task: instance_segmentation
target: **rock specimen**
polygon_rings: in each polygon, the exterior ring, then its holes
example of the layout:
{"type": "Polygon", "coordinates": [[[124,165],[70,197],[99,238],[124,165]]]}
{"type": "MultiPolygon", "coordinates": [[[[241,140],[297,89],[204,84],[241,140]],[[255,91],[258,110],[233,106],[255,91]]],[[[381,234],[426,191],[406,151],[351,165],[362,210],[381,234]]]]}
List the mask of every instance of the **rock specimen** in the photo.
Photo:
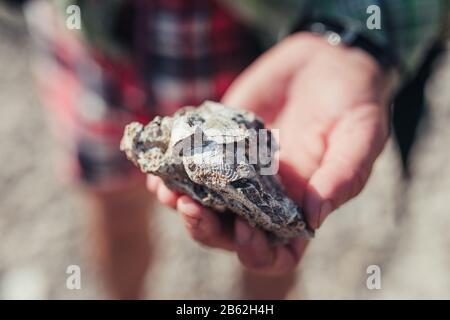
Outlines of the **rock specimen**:
{"type": "Polygon", "coordinates": [[[308,228],[303,214],[299,207],[286,195],[276,173],[277,168],[275,154],[277,147],[272,134],[254,114],[226,107],[218,103],[207,101],[198,108],[188,107],[179,110],[171,117],[156,117],[146,126],[136,122],[127,125],[121,143],[121,148],[130,160],[144,172],[160,176],[169,189],[188,195],[202,204],[219,212],[229,210],[243,217],[252,225],[266,230],[274,242],[285,242],[296,236],[313,237],[313,232],[308,228]]]}

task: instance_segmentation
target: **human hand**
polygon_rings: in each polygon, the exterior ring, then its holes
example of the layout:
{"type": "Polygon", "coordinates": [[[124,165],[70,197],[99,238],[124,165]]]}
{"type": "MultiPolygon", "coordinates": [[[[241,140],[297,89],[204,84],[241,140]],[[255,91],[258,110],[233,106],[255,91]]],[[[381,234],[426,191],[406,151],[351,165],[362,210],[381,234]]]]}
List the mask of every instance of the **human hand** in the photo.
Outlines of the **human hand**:
{"type": "MultiPolygon", "coordinates": [[[[389,132],[388,109],[389,90],[385,76],[373,58],[359,49],[331,46],[324,39],[308,34],[299,33],[286,39],[263,55],[236,79],[223,99],[224,104],[244,108],[254,112],[264,119],[269,127],[279,129],[280,159],[280,175],[288,193],[305,211],[309,225],[313,228],[318,228],[332,211],[359,193],[368,179],[373,163],[383,148],[389,132]]],[[[181,212],[191,236],[198,241],[208,246],[236,250],[241,262],[249,268],[267,274],[287,273],[295,268],[306,246],[306,241],[297,238],[287,245],[271,247],[262,231],[251,228],[239,218],[233,227],[220,221],[220,217],[197,204],[186,196],[180,197],[163,186],[157,178],[149,178],[150,190],[157,190],[160,200],[176,208],[181,212]]]]}

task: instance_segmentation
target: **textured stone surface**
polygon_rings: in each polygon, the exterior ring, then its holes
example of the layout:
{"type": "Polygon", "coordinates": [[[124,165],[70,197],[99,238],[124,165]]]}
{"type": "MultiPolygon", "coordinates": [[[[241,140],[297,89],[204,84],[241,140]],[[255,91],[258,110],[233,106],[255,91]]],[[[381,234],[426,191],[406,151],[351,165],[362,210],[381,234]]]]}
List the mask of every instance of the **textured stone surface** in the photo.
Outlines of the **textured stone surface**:
{"type": "Polygon", "coordinates": [[[226,107],[218,103],[206,102],[197,108],[189,107],[181,109],[171,117],[157,117],[146,126],[136,122],[130,124],[126,127],[121,147],[129,159],[144,172],[160,176],[168,187],[176,191],[189,195],[204,205],[212,208],[219,212],[231,211],[247,219],[251,225],[260,227],[269,232],[275,241],[285,241],[296,236],[312,237],[313,233],[307,226],[301,210],[294,202],[287,197],[276,174],[275,154],[276,144],[270,131],[265,129],[263,124],[254,114],[226,107]]]}

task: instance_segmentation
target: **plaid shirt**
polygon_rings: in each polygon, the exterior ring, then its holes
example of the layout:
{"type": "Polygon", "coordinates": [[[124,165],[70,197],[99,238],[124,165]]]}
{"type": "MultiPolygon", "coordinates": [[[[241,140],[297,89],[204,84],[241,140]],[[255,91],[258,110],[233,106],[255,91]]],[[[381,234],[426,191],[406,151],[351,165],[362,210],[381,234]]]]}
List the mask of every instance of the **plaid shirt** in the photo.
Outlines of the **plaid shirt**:
{"type": "MultiPolygon", "coordinates": [[[[118,146],[125,124],[133,120],[146,123],[156,115],[167,115],[186,105],[197,105],[207,99],[218,101],[236,76],[260,54],[260,46],[250,32],[217,3],[209,0],[184,0],[120,1],[116,0],[100,1],[71,1],[81,7],[83,25],[81,35],[76,31],[65,28],[65,22],[47,2],[36,0],[30,3],[27,12],[30,28],[43,55],[38,60],[36,73],[42,99],[51,116],[51,123],[63,149],[63,164],[71,167],[64,172],[75,172],[73,176],[90,185],[103,188],[119,185],[137,172],[124,157],[118,146]]],[[[58,6],[65,7],[64,1],[57,1],[58,6]]]]}
{"type": "Polygon", "coordinates": [[[299,20],[306,18],[322,17],[339,22],[357,30],[372,41],[382,47],[389,47],[398,64],[397,68],[400,74],[401,78],[405,79],[413,75],[420,65],[427,51],[439,37],[443,37],[450,13],[450,0],[262,0],[223,0],[235,13],[255,27],[270,46],[285,36],[299,20]],[[380,7],[381,29],[368,29],[366,24],[370,14],[366,10],[372,5],[380,7]]]}
{"type": "Polygon", "coordinates": [[[54,8],[42,0],[34,0],[29,7],[30,28],[44,54],[37,72],[43,100],[56,121],[52,122],[65,150],[70,165],[82,180],[92,185],[114,185],[135,172],[119,151],[118,144],[124,125],[131,120],[148,121],[156,114],[170,114],[183,105],[196,105],[206,99],[219,100],[232,81],[261,52],[261,44],[268,47],[289,33],[292,26],[307,17],[320,16],[337,20],[357,28],[376,43],[390,46],[401,65],[399,69],[406,75],[413,73],[428,48],[441,34],[448,11],[448,0],[223,0],[116,0],[98,1],[76,0],[53,0],[54,8]],[[80,32],[65,29],[66,7],[72,3],[81,7],[82,27],[80,32]],[[367,7],[373,3],[381,8],[382,30],[366,29],[367,7]],[[33,15],[39,15],[40,19],[33,19],[33,15]],[[55,8],[59,7],[59,18],[55,8]]]}
{"type": "MultiPolygon", "coordinates": [[[[402,76],[411,76],[420,64],[426,51],[438,37],[442,36],[450,14],[450,0],[218,0],[250,27],[258,32],[259,39],[269,47],[289,33],[293,26],[303,19],[318,16],[335,20],[358,30],[375,43],[383,47],[389,47],[395,57],[402,76]],[[373,5],[380,7],[381,29],[367,29],[366,22],[370,15],[366,10],[373,5]]],[[[120,13],[120,7],[124,0],[110,0],[105,2],[97,1],[93,4],[86,1],[63,0],[57,2],[64,8],[70,3],[82,4],[86,12],[95,13],[89,15],[85,22],[88,27],[86,31],[92,38],[99,37],[106,47],[118,42],[111,35],[111,25],[105,24],[105,19],[99,20],[96,12],[101,11],[117,17],[120,13]]],[[[166,8],[176,7],[177,1],[169,0],[166,8]]],[[[203,1],[188,1],[183,5],[190,6],[194,3],[199,4],[203,1]]],[[[140,3],[159,2],[150,0],[144,0],[140,3]]]]}

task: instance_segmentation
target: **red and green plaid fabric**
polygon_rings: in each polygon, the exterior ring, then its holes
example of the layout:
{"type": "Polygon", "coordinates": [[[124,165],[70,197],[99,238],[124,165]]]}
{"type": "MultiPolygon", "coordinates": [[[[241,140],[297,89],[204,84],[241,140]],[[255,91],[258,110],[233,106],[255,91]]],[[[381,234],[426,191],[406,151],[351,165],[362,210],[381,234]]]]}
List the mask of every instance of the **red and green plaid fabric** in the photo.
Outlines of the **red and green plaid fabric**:
{"type": "Polygon", "coordinates": [[[400,73],[400,78],[405,79],[411,77],[420,66],[425,54],[438,38],[444,36],[445,29],[450,27],[447,23],[450,15],[450,0],[243,0],[221,0],[244,21],[246,21],[257,29],[260,35],[269,44],[273,44],[287,34],[292,27],[302,19],[317,16],[323,17],[340,22],[358,30],[375,43],[390,48],[398,63],[397,67],[400,73]],[[368,30],[366,22],[372,12],[366,9],[375,4],[380,9],[381,29],[368,30]]]}
{"type": "Polygon", "coordinates": [[[413,74],[427,50],[443,33],[449,10],[450,0],[56,0],[50,1],[32,0],[29,6],[28,15],[32,32],[43,53],[38,74],[43,99],[53,116],[57,134],[61,138],[71,163],[82,180],[93,185],[108,185],[127,177],[134,171],[117,148],[124,124],[132,120],[149,121],[155,114],[170,114],[183,105],[196,105],[206,99],[219,100],[234,78],[259,54],[261,45],[269,47],[288,34],[290,29],[304,18],[319,16],[337,20],[357,28],[374,42],[388,46],[396,56],[403,77],[413,74]],[[79,31],[65,29],[66,7],[74,3],[81,8],[82,27],[79,31]],[[367,8],[376,4],[381,10],[381,30],[368,30],[365,25],[368,17],[367,8]],[[33,15],[41,17],[33,20],[33,15]]]}
{"type": "Polygon", "coordinates": [[[50,17],[30,22],[32,32],[44,54],[40,58],[38,77],[44,104],[49,108],[57,136],[63,138],[61,145],[67,158],[63,163],[69,163],[82,180],[92,185],[114,185],[123,178],[127,179],[134,170],[119,150],[118,145],[125,124],[132,120],[147,122],[155,115],[170,114],[182,106],[199,104],[207,99],[219,100],[233,80],[260,52],[257,40],[234,18],[215,1],[205,0],[185,0],[113,1],[75,1],[81,8],[83,23],[82,33],[65,29],[63,20],[55,16],[54,8],[43,2],[37,1],[30,5],[28,16],[35,14],[44,17],[44,10],[50,17]]]}

